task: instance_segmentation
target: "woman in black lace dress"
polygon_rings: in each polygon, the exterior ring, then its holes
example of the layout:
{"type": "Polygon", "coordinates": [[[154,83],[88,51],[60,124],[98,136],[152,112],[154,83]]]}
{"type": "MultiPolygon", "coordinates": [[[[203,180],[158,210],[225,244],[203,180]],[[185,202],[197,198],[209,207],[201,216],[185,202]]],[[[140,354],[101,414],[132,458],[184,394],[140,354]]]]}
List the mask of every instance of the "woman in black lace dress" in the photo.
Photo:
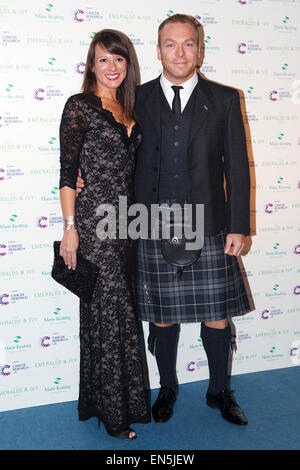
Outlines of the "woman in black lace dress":
{"type": "Polygon", "coordinates": [[[76,252],[78,247],[84,257],[99,266],[100,270],[93,295],[89,302],[80,301],[80,382],[78,408],[80,421],[95,416],[104,423],[107,432],[115,437],[133,439],[136,435],[129,425],[133,423],[146,423],[150,421],[144,386],[141,351],[139,347],[135,311],[133,283],[130,275],[135,271],[133,241],[126,239],[99,239],[95,231],[101,218],[97,214],[97,207],[101,204],[113,204],[118,216],[119,196],[127,196],[128,208],[132,201],[133,177],[136,149],[142,139],[138,125],[134,121],[134,104],[135,88],[139,80],[139,70],[134,49],[129,39],[122,33],[112,30],[102,30],[95,35],[89,49],[82,93],[69,97],[63,112],[60,129],[61,162],[60,193],[64,224],[64,233],[61,245],[61,254],[71,270],[76,267],[76,252]],[[85,180],[85,189],[75,198],[76,180],[79,167],[85,180]]]}

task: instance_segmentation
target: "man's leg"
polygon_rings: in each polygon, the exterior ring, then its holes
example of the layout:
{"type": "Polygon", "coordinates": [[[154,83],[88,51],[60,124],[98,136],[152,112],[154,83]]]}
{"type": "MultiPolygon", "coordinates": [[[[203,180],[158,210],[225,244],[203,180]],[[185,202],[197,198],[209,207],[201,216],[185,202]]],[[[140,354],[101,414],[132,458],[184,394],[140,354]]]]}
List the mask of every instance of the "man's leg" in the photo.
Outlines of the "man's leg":
{"type": "Polygon", "coordinates": [[[150,352],[155,356],[160,376],[160,382],[161,388],[158,396],[152,408],[152,413],[155,421],[164,422],[168,420],[172,414],[174,404],[176,400],[177,387],[176,364],[177,350],[179,331],[179,324],[167,324],[149,323],[149,336],[148,343],[150,352]]]}
{"type": "Polygon", "coordinates": [[[223,391],[227,388],[227,376],[229,352],[231,336],[231,328],[226,319],[224,320],[205,322],[201,324],[201,336],[204,348],[207,356],[210,376],[209,391],[210,392],[215,395],[223,391]]]}
{"type": "Polygon", "coordinates": [[[235,400],[232,393],[228,388],[228,380],[227,376],[229,353],[231,337],[231,329],[227,320],[221,320],[219,321],[205,322],[201,324],[201,335],[204,348],[207,354],[210,378],[209,385],[206,397],[208,406],[220,409],[223,417],[230,422],[235,424],[244,425],[248,423],[247,419],[235,400]]]}

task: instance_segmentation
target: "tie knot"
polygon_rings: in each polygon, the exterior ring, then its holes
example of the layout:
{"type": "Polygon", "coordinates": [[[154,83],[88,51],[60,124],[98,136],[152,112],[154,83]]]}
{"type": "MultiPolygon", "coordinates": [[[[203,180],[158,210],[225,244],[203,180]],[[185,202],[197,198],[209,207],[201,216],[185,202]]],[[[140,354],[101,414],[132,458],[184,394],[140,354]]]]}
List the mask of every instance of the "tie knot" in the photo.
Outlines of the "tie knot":
{"type": "Polygon", "coordinates": [[[174,85],[170,88],[172,88],[176,96],[176,94],[179,94],[179,90],[184,88],[181,86],[176,86],[174,85]]]}

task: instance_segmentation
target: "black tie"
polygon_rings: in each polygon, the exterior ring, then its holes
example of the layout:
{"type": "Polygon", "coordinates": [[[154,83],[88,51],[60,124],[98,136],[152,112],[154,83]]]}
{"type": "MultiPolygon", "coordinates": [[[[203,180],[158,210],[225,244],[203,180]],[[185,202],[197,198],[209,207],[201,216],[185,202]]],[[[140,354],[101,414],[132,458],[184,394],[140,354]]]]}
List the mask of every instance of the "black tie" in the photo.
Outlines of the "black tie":
{"type": "Polygon", "coordinates": [[[179,93],[180,89],[184,88],[181,86],[177,86],[173,85],[172,88],[174,92],[175,95],[173,99],[172,106],[172,110],[177,120],[178,119],[179,119],[181,112],[181,103],[179,93]]]}

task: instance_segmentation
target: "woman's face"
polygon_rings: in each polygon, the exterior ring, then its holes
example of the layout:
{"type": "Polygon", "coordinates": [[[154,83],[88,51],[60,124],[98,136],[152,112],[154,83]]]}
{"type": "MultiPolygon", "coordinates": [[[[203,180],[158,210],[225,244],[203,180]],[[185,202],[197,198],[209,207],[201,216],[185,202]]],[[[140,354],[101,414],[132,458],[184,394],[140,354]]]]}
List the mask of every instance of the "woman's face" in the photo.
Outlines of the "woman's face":
{"type": "Polygon", "coordinates": [[[96,77],[98,90],[116,90],[122,83],[126,76],[127,65],[126,60],[124,57],[117,55],[111,53],[98,44],[97,44],[95,48],[95,56],[94,65],[92,69],[96,77]]]}

